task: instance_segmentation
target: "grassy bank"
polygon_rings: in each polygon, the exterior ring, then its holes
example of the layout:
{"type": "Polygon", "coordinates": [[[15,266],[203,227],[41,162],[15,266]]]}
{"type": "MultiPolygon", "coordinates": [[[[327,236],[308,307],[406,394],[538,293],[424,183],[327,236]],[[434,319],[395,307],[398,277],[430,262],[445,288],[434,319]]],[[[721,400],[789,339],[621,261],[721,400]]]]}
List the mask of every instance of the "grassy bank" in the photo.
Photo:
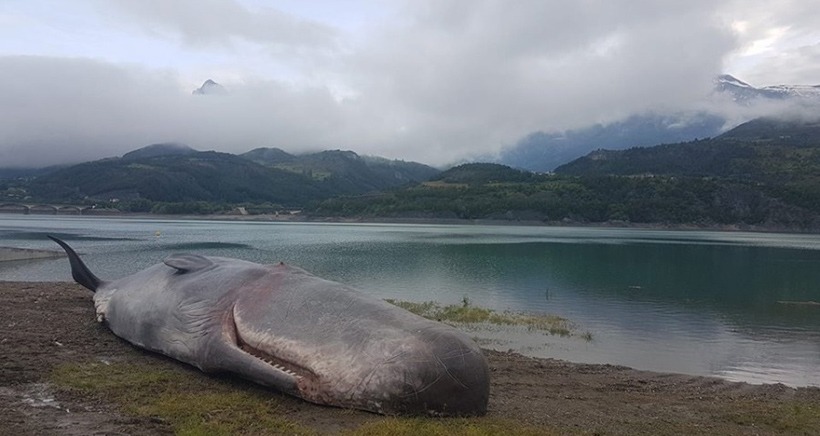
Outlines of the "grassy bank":
{"type": "Polygon", "coordinates": [[[73,283],[0,282],[0,345],[0,433],[23,435],[112,434],[154,435],[165,434],[320,434],[381,435],[592,434],[625,436],[697,434],[712,435],[820,435],[820,389],[815,387],[791,388],[780,384],[758,385],[731,382],[717,378],[641,371],[615,365],[593,365],[538,358],[484,349],[491,375],[490,399],[487,417],[447,419],[419,417],[386,417],[365,412],[318,406],[236,378],[217,374],[205,375],[193,367],[127,344],[94,320],[94,309],[86,290],[73,283]]]}
{"type": "MultiPolygon", "coordinates": [[[[192,370],[174,365],[163,365],[91,362],[87,363],[68,363],[57,367],[51,374],[51,382],[67,393],[113,403],[126,414],[166,424],[178,435],[316,435],[324,433],[289,417],[288,407],[282,396],[265,389],[239,381],[205,377],[192,370]]],[[[525,425],[509,420],[485,417],[440,419],[413,417],[382,417],[366,414],[371,418],[355,428],[342,430],[341,434],[352,436],[365,435],[502,435],[506,434],[539,435],[557,434],[552,429],[525,425]]],[[[341,412],[351,414],[360,412],[341,412]]]]}
{"type": "Polygon", "coordinates": [[[507,311],[500,312],[486,308],[474,306],[470,301],[468,297],[464,297],[461,305],[441,305],[433,301],[421,302],[413,302],[388,299],[388,302],[423,317],[456,326],[463,325],[479,325],[522,326],[533,331],[541,331],[552,335],[565,336],[575,336],[588,341],[594,339],[590,331],[579,332],[574,324],[566,318],[554,315],[539,315],[518,313],[507,311]]]}

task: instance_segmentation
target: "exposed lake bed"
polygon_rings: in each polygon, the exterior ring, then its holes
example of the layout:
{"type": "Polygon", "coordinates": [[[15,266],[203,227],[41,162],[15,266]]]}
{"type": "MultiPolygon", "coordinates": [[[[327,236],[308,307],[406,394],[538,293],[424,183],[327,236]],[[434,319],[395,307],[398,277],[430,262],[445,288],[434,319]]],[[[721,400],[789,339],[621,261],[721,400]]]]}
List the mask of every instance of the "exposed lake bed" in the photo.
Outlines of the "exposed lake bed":
{"type": "Polygon", "coordinates": [[[39,259],[60,257],[64,256],[60,253],[55,251],[43,250],[39,250],[11,247],[6,247],[0,246],[0,262],[9,262],[30,260],[39,259]]]}
{"type": "MultiPolygon", "coordinates": [[[[184,404],[171,408],[166,399],[207,398],[226,392],[251,395],[249,401],[267,417],[269,413],[281,420],[275,428],[252,427],[256,434],[297,434],[355,432],[366,434],[387,434],[398,427],[462,434],[476,429],[521,430],[533,434],[595,433],[600,434],[812,434],[820,430],[820,389],[729,382],[716,378],[640,371],[621,366],[578,364],[552,359],[532,358],[513,353],[485,350],[491,368],[491,395],[488,417],[463,420],[451,419],[396,420],[368,413],[317,406],[269,391],[244,381],[204,375],[191,367],[129,345],[95,321],[90,293],[78,285],[67,283],[0,282],[0,350],[0,428],[22,435],[114,433],[129,434],[169,434],[180,429],[175,413],[188,413],[184,404]],[[164,389],[155,397],[146,394],[145,389],[164,389]],[[165,378],[177,381],[163,388],[165,378]],[[146,374],[143,380],[133,374],[146,374]]],[[[214,430],[226,414],[247,414],[248,402],[227,401],[225,410],[214,410],[190,417],[206,430],[214,430]]]]}

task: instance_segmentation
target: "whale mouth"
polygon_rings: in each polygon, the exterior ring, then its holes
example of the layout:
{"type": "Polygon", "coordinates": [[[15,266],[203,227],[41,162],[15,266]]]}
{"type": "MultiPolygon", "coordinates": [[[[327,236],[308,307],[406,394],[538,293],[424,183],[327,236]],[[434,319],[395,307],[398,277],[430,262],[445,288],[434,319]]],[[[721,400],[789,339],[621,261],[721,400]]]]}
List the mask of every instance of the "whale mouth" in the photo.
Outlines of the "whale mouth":
{"type": "Polygon", "coordinates": [[[268,365],[275,370],[294,378],[298,383],[306,380],[315,381],[319,377],[311,370],[303,366],[280,357],[270,351],[265,350],[253,345],[243,337],[241,329],[237,321],[236,307],[234,306],[229,312],[224,321],[224,327],[228,336],[237,348],[252,357],[268,365]]]}
{"type": "Polygon", "coordinates": [[[237,345],[241,350],[266,363],[275,369],[296,378],[298,380],[305,379],[315,379],[316,375],[311,371],[304,367],[276,356],[254,347],[242,340],[241,336],[237,335],[237,345]]]}

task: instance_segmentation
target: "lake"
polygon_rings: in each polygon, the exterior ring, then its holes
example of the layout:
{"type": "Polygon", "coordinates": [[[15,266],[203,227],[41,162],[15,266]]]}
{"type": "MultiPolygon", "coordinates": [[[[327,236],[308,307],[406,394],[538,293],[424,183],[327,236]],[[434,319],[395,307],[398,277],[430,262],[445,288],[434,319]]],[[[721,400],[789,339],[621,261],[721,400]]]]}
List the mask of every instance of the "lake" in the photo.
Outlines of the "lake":
{"type": "MultiPolygon", "coordinates": [[[[593,340],[554,336],[521,328],[484,327],[469,330],[483,346],[578,362],[618,364],[648,370],[715,376],[754,383],[779,382],[793,386],[820,386],[820,306],[805,302],[820,302],[820,235],[802,235],[734,232],[514,226],[291,223],[0,215],[0,246],[46,249],[59,249],[45,234],[63,236],[82,256],[93,272],[104,279],[121,277],[161,261],[169,253],[184,252],[233,257],[264,263],[284,262],[300,266],[319,276],[348,284],[379,298],[459,304],[465,296],[474,304],[498,310],[557,315],[571,319],[579,332],[590,332],[593,340]]],[[[31,281],[71,281],[65,258],[0,263],[0,280],[31,281]]]]}

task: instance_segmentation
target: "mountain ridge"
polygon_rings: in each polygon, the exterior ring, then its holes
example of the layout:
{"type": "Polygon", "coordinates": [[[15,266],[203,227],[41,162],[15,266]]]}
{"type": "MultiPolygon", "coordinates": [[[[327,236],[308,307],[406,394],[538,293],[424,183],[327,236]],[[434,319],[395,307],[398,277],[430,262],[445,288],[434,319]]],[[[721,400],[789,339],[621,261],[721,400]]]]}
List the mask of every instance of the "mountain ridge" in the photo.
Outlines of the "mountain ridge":
{"type": "Polygon", "coordinates": [[[756,87],[745,82],[729,74],[722,74],[715,80],[715,90],[718,92],[730,93],[736,101],[747,103],[751,100],[758,99],[787,99],[791,98],[808,99],[815,99],[820,98],[820,85],[771,85],[760,87],[756,87]]]}
{"type": "Polygon", "coordinates": [[[290,207],[301,207],[309,202],[340,195],[360,194],[421,181],[439,170],[418,163],[375,159],[369,162],[350,151],[335,150],[299,155],[292,155],[280,149],[256,149],[241,155],[211,151],[198,151],[186,145],[173,143],[154,144],[131,151],[118,158],[108,158],[60,168],[47,174],[40,175],[26,184],[32,198],[44,201],[71,202],[137,202],[144,205],[145,201],[159,202],[264,203],[275,203],[290,207]],[[269,158],[266,162],[259,163],[260,156],[269,158]],[[274,154],[276,164],[270,164],[274,154]]]}
{"type": "Polygon", "coordinates": [[[192,93],[194,95],[216,95],[225,94],[227,91],[222,85],[216,82],[211,79],[207,79],[200,87],[193,90],[192,93]]]}
{"type": "Polygon", "coordinates": [[[820,231],[820,123],[759,119],[744,124],[716,138],[622,150],[598,150],[558,168],[551,174],[526,172],[497,164],[466,164],[444,171],[433,181],[401,190],[395,190],[378,195],[327,199],[309,211],[315,215],[366,218],[432,218],[521,220],[559,225],[602,224],[749,228],[777,231],[820,231]]]}
{"type": "Polygon", "coordinates": [[[170,142],[162,143],[151,144],[126,153],[122,155],[122,159],[129,160],[171,155],[183,155],[197,152],[197,151],[185,144],[170,142]]]}
{"type": "MultiPolygon", "coordinates": [[[[496,162],[537,172],[547,172],[597,149],[625,149],[638,146],[648,146],[667,143],[676,143],[714,137],[742,123],[725,114],[726,108],[711,102],[699,110],[666,113],[652,112],[636,114],[605,124],[595,124],[582,128],[553,132],[535,131],[521,138],[511,147],[501,152],[496,162]]],[[[761,103],[781,107],[785,104],[797,105],[802,113],[810,113],[814,109],[820,109],[820,85],[781,85],[757,87],[725,73],[715,78],[711,96],[705,96],[707,103],[712,98],[720,101],[729,99],[739,115],[761,103]]]]}

